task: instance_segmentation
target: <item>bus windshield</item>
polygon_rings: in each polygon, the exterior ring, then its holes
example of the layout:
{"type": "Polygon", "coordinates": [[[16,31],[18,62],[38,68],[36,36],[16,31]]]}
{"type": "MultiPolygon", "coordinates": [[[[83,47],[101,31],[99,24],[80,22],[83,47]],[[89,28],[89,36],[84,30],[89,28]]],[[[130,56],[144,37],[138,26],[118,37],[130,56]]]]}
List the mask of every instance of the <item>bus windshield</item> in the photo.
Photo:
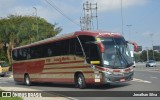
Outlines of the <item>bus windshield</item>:
{"type": "Polygon", "coordinates": [[[105,49],[103,54],[102,57],[104,66],[107,67],[115,69],[121,68],[125,68],[129,67],[133,65],[133,63],[129,48],[126,42],[123,37],[120,37],[116,38],[101,38],[101,41],[104,46],[105,49]]]}

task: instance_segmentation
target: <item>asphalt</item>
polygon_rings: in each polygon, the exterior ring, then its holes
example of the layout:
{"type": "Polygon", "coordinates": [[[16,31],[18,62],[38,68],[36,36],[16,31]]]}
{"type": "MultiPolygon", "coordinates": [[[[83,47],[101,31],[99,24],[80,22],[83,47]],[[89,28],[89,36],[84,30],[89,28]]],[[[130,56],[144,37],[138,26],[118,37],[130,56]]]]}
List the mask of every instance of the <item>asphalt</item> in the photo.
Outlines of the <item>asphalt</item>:
{"type": "MultiPolygon", "coordinates": [[[[126,83],[116,84],[112,84],[109,86],[96,86],[98,85],[89,86],[85,89],[79,89],[74,87],[74,85],[64,84],[43,83],[37,83],[34,85],[29,87],[22,84],[18,84],[14,82],[13,77],[11,72],[8,77],[0,77],[0,88],[7,91],[44,91],[48,94],[46,95],[50,95],[51,97],[40,98],[36,98],[36,99],[43,100],[64,100],[68,99],[81,100],[125,100],[123,99],[132,100],[160,100],[160,97],[117,97],[119,96],[112,97],[93,97],[97,95],[91,91],[99,91],[103,93],[109,93],[113,91],[117,91],[120,93],[122,93],[126,91],[142,91],[140,92],[149,91],[160,91],[160,85],[159,87],[160,79],[160,73],[159,69],[160,69],[159,63],[157,67],[153,68],[154,67],[148,68],[146,68],[144,63],[138,63],[135,69],[134,79],[131,81],[126,83]],[[94,96],[92,97],[84,97],[83,94],[80,98],[80,94],[81,92],[91,96],[94,96]],[[73,94],[77,95],[78,96],[73,96],[73,94]]],[[[35,98],[24,98],[24,100],[35,100],[35,98]]],[[[96,92],[97,94],[99,93],[97,92],[96,92]]]]}

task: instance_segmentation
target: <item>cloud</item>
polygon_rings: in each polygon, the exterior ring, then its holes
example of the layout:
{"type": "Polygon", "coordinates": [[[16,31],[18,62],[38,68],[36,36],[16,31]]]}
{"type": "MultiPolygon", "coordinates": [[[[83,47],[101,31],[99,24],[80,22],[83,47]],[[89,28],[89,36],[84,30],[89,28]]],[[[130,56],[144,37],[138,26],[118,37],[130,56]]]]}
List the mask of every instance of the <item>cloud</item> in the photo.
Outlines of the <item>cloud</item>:
{"type": "Polygon", "coordinates": [[[20,15],[35,16],[36,14],[36,12],[34,8],[32,7],[36,7],[37,11],[37,16],[42,17],[40,18],[44,18],[48,21],[52,23],[55,23],[55,20],[59,18],[60,16],[60,14],[56,11],[52,9],[49,5],[44,3],[45,2],[41,2],[42,0],[38,2],[38,1],[29,2],[31,1],[31,0],[23,2],[18,0],[1,0],[0,3],[0,7],[1,11],[0,13],[0,17],[6,17],[13,14],[14,15],[20,15]]]}
{"type": "Polygon", "coordinates": [[[1,0],[0,3],[0,9],[1,9],[0,13],[0,17],[6,17],[6,15],[9,15],[10,11],[9,12],[8,8],[13,8],[13,5],[15,5],[16,0],[1,0]]]}
{"type": "Polygon", "coordinates": [[[42,6],[38,5],[39,6],[25,6],[27,7],[23,6],[18,6],[13,8],[10,12],[15,15],[25,15],[32,16],[36,16],[36,12],[37,14],[37,16],[44,18],[48,20],[56,19],[60,16],[57,16],[60,14],[56,14],[58,13],[54,11],[47,7],[42,6]],[[38,10],[36,10],[32,7],[34,7],[38,10]]]}
{"type": "MultiPolygon", "coordinates": [[[[107,11],[116,10],[121,8],[121,0],[89,0],[89,2],[96,3],[98,4],[98,10],[101,12],[107,11]]],[[[123,8],[126,8],[138,5],[143,5],[147,3],[149,1],[147,0],[122,0],[123,8]]]]}
{"type": "Polygon", "coordinates": [[[160,33],[159,32],[156,32],[154,33],[154,32],[144,32],[144,33],[142,33],[142,36],[141,36],[143,39],[147,39],[148,41],[151,41],[152,40],[153,42],[156,43],[156,45],[159,45],[159,37],[160,37],[160,33]],[[152,36],[152,38],[151,37],[152,36]],[[153,40],[152,39],[153,39],[153,40]]]}
{"type": "Polygon", "coordinates": [[[150,37],[151,33],[149,32],[145,32],[141,34],[143,35],[142,36],[146,37],[150,37]]]}
{"type": "Polygon", "coordinates": [[[12,7],[12,5],[14,5],[16,0],[1,0],[0,3],[0,8],[12,7]]]}

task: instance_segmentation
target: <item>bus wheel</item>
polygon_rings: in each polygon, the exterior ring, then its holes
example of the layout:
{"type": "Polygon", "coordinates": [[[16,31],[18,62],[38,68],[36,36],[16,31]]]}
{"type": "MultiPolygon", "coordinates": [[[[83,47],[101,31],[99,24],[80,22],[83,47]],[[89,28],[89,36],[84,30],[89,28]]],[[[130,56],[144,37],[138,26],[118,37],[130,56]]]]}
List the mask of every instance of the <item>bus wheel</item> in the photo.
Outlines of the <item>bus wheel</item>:
{"type": "Polygon", "coordinates": [[[24,78],[24,81],[27,86],[30,86],[31,84],[30,78],[28,74],[26,74],[24,78]]]}
{"type": "Polygon", "coordinates": [[[86,87],[86,85],[84,77],[81,73],[80,75],[79,73],[77,81],[78,85],[79,88],[82,89],[86,87]]]}

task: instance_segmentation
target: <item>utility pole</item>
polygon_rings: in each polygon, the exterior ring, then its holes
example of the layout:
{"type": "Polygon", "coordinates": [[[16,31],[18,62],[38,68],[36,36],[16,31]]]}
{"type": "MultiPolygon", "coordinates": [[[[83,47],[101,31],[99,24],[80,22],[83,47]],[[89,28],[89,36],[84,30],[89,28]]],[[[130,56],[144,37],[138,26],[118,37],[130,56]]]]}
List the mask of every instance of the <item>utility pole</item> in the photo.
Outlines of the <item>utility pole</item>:
{"type": "Polygon", "coordinates": [[[83,4],[83,10],[84,14],[83,17],[80,18],[81,31],[82,30],[90,30],[94,29],[93,17],[94,19],[95,17],[97,21],[96,25],[97,23],[97,31],[98,29],[98,21],[97,10],[98,6],[97,8],[97,3],[93,4],[92,4],[87,1],[85,1],[87,2],[83,4]],[[97,13],[94,15],[93,12],[97,13]]]}
{"type": "Polygon", "coordinates": [[[154,55],[153,42],[153,35],[155,34],[151,33],[150,35],[151,37],[152,47],[153,59],[154,61],[155,59],[154,55]]]}
{"type": "Polygon", "coordinates": [[[148,47],[146,47],[147,51],[147,61],[149,61],[148,49],[148,47]]]}
{"type": "Polygon", "coordinates": [[[123,29],[123,1],[121,0],[121,18],[122,30],[122,34],[124,34],[123,29]]]}
{"type": "Polygon", "coordinates": [[[36,22],[37,26],[36,24],[37,28],[37,37],[39,41],[38,29],[38,25],[37,12],[37,8],[36,7],[32,7],[35,9],[36,15],[36,22]]]}

